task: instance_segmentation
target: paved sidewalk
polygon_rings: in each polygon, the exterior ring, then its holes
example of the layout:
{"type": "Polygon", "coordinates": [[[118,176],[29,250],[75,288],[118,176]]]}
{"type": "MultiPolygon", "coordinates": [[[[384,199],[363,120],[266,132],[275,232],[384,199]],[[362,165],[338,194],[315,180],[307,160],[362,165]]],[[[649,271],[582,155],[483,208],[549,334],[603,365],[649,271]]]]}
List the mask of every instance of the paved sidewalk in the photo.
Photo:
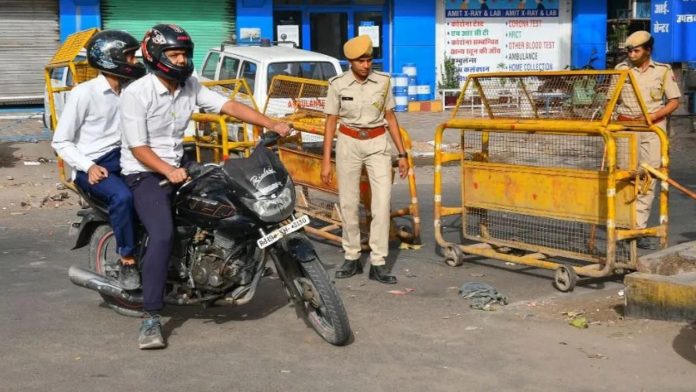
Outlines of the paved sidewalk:
{"type": "Polygon", "coordinates": [[[0,114],[0,142],[32,142],[51,139],[51,133],[48,129],[44,127],[42,118],[43,112],[39,111],[36,112],[8,113],[0,114]]]}

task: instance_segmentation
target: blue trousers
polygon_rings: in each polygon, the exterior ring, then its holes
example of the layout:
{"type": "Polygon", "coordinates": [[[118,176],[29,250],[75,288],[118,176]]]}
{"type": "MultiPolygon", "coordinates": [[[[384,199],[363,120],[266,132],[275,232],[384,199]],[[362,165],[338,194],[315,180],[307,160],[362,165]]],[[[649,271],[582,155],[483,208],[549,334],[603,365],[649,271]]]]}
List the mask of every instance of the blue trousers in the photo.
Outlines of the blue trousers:
{"type": "Polygon", "coordinates": [[[172,209],[171,205],[173,190],[172,186],[159,187],[158,182],[166,177],[159,174],[147,172],[125,175],[125,180],[133,194],[135,211],[148,233],[148,238],[144,255],[141,261],[141,269],[143,296],[143,307],[146,312],[157,312],[164,307],[163,299],[170,257],[174,239],[174,231],[172,209]]]}
{"type": "Polygon", "coordinates": [[[117,245],[117,252],[122,256],[133,256],[135,252],[135,245],[133,199],[131,192],[121,176],[120,157],[120,148],[116,148],[96,160],[96,164],[105,168],[109,173],[108,177],[95,184],[90,184],[88,180],[88,173],[77,171],[74,183],[91,196],[99,199],[108,204],[110,223],[113,229],[117,245]]]}

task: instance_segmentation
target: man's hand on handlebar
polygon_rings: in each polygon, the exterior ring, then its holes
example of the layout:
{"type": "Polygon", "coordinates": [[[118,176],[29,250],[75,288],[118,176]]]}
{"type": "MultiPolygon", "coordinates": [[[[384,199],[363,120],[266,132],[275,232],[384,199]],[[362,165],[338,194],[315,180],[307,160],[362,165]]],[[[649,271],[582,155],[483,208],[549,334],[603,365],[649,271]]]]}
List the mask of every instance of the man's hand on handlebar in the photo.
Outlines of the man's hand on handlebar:
{"type": "Polygon", "coordinates": [[[292,128],[290,124],[282,122],[277,122],[269,129],[272,131],[277,133],[281,136],[283,137],[288,135],[292,130],[292,128]]]}
{"type": "Polygon", "coordinates": [[[185,182],[188,178],[189,177],[187,172],[186,169],[182,168],[175,168],[175,169],[171,171],[165,175],[170,184],[179,184],[185,182]]]}

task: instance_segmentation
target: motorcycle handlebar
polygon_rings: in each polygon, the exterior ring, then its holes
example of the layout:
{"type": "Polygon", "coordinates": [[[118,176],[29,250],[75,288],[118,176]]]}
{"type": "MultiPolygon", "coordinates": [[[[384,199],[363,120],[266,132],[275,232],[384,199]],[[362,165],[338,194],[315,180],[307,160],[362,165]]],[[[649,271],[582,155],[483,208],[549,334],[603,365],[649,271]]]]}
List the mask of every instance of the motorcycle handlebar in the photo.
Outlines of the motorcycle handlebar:
{"type": "MultiPolygon", "coordinates": [[[[258,144],[259,146],[268,147],[275,145],[281,137],[277,132],[270,131],[262,134],[258,144]]],[[[197,163],[187,168],[187,172],[189,173],[189,177],[191,178],[195,177],[198,170],[197,165],[197,163]]],[[[159,187],[164,187],[171,184],[169,180],[165,178],[158,182],[159,187]]],[[[292,128],[291,132],[295,130],[292,128]]]]}
{"type": "MultiPolygon", "coordinates": [[[[194,162],[194,163],[189,165],[186,167],[182,167],[186,172],[188,177],[194,176],[198,171],[198,164],[194,162]]],[[[159,187],[164,187],[171,184],[171,182],[166,178],[165,178],[158,182],[159,187]]]]}

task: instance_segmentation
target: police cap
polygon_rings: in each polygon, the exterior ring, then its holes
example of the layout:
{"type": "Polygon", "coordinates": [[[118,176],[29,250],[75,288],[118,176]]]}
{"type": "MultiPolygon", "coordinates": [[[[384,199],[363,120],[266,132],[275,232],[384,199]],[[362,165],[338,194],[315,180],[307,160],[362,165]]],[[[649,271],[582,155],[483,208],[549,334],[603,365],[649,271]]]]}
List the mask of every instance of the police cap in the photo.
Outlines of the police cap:
{"type": "Polygon", "coordinates": [[[348,40],[344,45],[344,54],[346,58],[350,60],[354,60],[364,56],[372,56],[373,49],[372,42],[371,38],[367,35],[361,35],[348,40]]]}
{"type": "Polygon", "coordinates": [[[649,32],[641,30],[642,31],[637,31],[633,33],[627,38],[625,42],[625,46],[628,50],[648,44],[647,46],[652,47],[652,42],[653,38],[649,32]]]}

